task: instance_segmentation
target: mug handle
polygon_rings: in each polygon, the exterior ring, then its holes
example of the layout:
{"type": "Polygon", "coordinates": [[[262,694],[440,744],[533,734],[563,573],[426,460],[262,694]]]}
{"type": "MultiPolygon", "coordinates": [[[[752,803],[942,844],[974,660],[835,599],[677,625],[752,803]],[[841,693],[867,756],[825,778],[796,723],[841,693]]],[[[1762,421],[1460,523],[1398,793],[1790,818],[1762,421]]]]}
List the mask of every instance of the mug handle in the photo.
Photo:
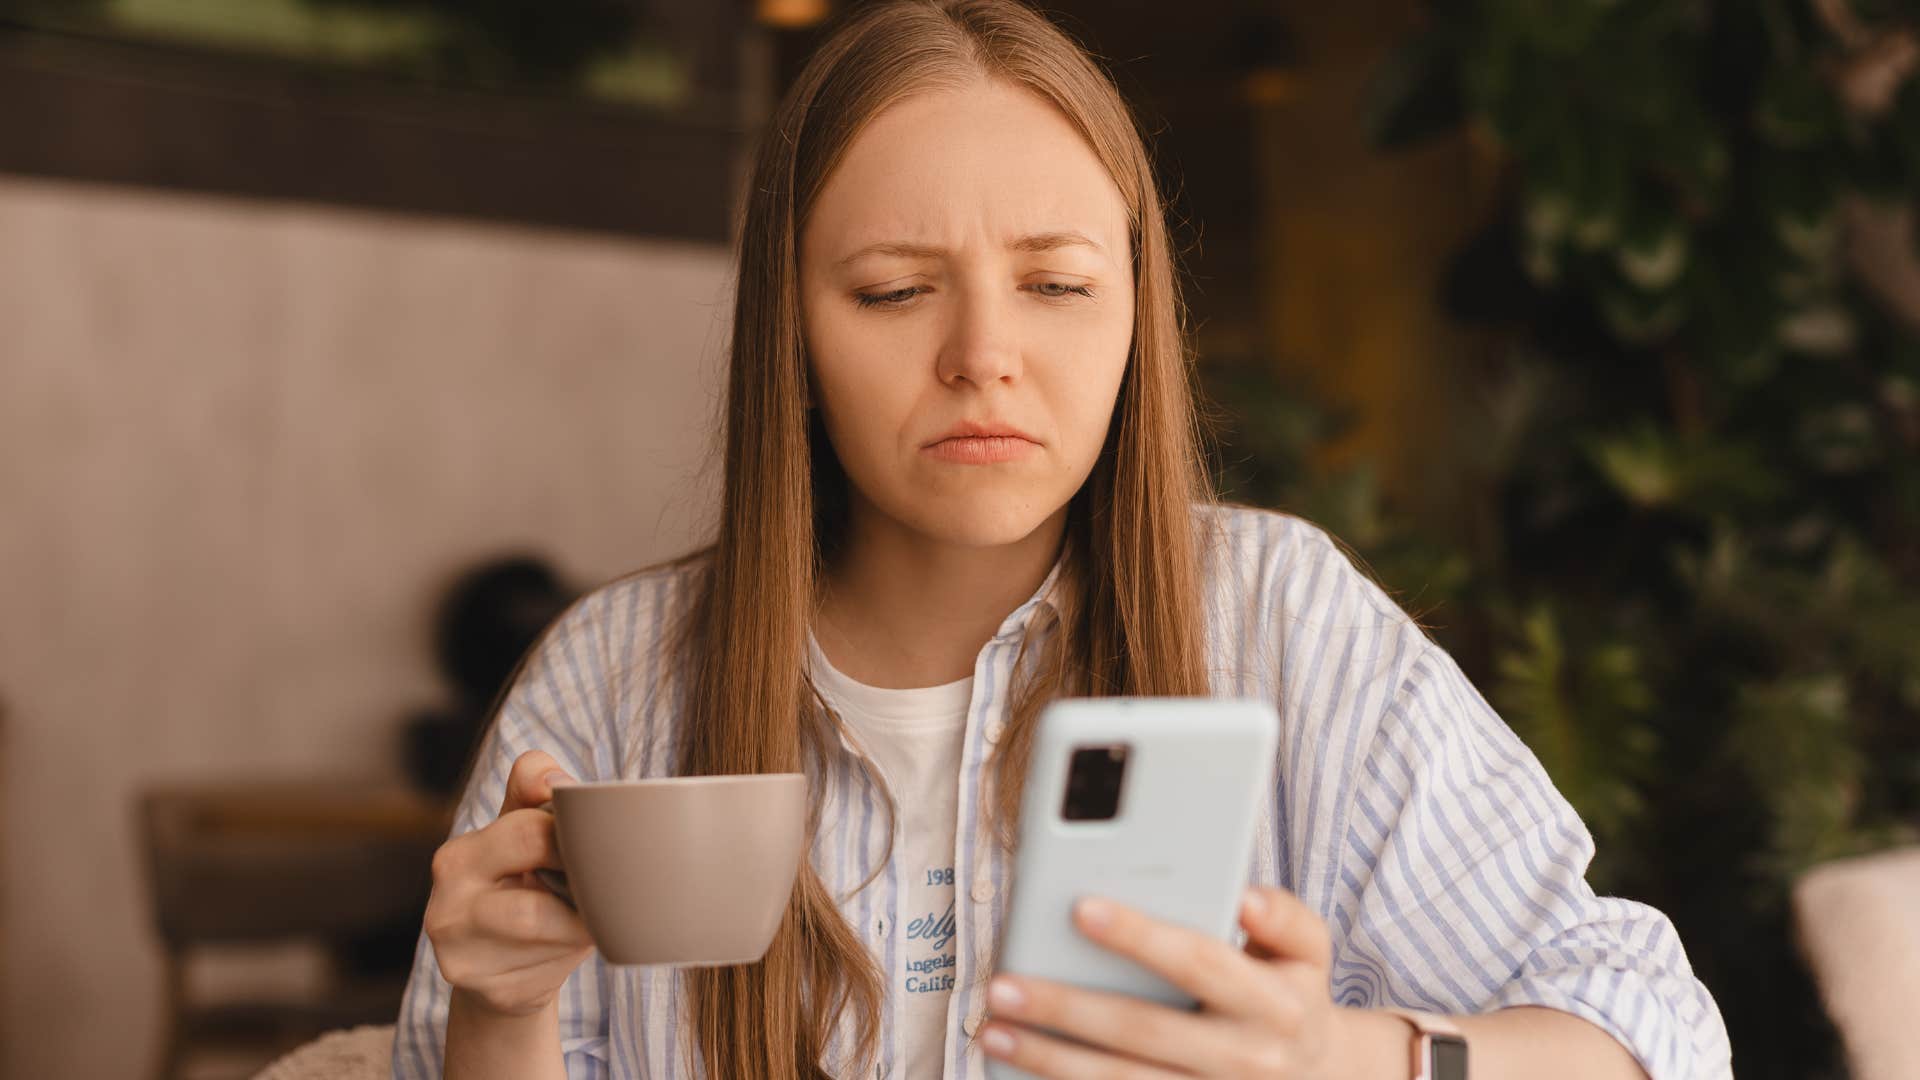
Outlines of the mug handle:
{"type": "MultiPolygon", "coordinates": [[[[564,871],[550,869],[545,867],[537,867],[533,871],[536,878],[550,891],[576,912],[578,909],[573,897],[564,871]]],[[[553,801],[550,799],[537,809],[553,814],[553,801]]]]}

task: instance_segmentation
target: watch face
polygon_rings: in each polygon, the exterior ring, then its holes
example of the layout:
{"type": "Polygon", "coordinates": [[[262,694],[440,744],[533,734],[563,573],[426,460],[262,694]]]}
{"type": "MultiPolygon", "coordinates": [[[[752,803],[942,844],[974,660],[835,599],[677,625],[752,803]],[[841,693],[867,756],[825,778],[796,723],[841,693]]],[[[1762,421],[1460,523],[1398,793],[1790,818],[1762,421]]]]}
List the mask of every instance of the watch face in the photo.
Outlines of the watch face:
{"type": "Polygon", "coordinates": [[[1467,1080],[1467,1046],[1464,1040],[1454,1036],[1442,1035],[1433,1035],[1430,1040],[1430,1072],[1433,1080],[1467,1080]]]}

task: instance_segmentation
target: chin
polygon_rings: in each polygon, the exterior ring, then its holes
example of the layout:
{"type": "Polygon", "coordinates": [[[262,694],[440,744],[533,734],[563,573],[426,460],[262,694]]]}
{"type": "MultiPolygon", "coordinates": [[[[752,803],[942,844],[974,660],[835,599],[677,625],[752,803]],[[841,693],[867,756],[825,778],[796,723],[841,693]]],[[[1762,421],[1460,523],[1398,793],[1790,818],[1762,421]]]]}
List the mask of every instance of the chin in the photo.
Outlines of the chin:
{"type": "Polygon", "coordinates": [[[901,510],[900,520],[931,540],[960,546],[991,547],[1010,545],[1026,539],[1043,526],[1066,502],[1037,496],[983,493],[947,496],[923,495],[901,510]]]}

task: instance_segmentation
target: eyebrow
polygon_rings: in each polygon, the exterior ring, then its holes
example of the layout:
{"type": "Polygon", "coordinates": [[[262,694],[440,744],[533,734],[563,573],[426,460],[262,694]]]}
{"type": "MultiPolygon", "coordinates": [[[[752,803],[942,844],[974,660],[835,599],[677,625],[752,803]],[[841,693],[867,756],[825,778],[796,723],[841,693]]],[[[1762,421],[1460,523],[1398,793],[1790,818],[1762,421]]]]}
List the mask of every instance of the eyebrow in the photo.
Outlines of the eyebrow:
{"type": "MultiPolygon", "coordinates": [[[[1009,240],[1005,246],[1008,251],[1027,253],[1042,253],[1070,246],[1085,246],[1104,254],[1104,248],[1097,242],[1076,230],[1059,230],[1024,235],[1009,240]]],[[[936,258],[946,254],[946,248],[900,241],[882,241],[861,248],[840,260],[838,265],[844,265],[866,256],[879,255],[907,258],[936,258]]]]}

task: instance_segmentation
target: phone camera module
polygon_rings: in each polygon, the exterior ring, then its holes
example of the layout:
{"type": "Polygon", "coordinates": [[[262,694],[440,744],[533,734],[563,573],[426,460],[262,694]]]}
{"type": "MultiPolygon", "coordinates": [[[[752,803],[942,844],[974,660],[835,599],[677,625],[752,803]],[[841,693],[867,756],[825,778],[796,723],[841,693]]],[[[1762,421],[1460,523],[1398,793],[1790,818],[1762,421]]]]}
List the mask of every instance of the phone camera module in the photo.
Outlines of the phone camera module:
{"type": "Polygon", "coordinates": [[[1110,820],[1117,816],[1129,749],[1126,744],[1104,744],[1100,745],[1076,747],[1071,756],[1062,814],[1063,819],[1071,821],[1097,821],[1110,820]]]}

